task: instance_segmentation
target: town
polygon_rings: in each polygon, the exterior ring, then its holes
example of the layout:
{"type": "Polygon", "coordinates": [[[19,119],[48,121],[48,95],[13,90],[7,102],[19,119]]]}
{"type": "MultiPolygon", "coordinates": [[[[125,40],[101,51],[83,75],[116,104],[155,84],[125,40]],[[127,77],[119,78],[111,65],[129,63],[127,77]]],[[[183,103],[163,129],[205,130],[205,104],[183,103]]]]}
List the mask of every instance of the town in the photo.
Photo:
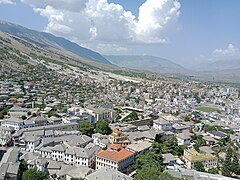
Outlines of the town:
{"type": "Polygon", "coordinates": [[[222,85],[209,84],[191,81],[183,81],[164,77],[152,79],[126,76],[91,70],[84,70],[71,66],[63,68],[59,65],[46,66],[40,63],[35,66],[31,66],[20,72],[8,68],[2,64],[0,74],[0,120],[1,124],[0,131],[0,179],[16,179],[32,177],[39,179],[74,179],[99,180],[103,179],[126,180],[159,179],[155,177],[165,179],[231,179],[240,177],[239,151],[240,131],[240,108],[239,89],[222,85]]]}

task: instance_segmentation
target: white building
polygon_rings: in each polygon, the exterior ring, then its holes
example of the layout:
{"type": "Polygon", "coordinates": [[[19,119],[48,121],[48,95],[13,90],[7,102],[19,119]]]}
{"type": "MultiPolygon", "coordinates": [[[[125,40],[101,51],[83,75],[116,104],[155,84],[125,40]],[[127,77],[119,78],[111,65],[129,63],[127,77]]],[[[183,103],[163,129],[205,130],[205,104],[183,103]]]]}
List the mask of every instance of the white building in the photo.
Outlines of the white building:
{"type": "Polygon", "coordinates": [[[168,131],[172,130],[172,127],[173,123],[169,121],[168,121],[165,119],[161,117],[160,118],[153,121],[153,129],[158,130],[164,131],[168,131]]]}
{"type": "Polygon", "coordinates": [[[85,111],[91,115],[94,116],[94,117],[96,121],[103,120],[108,120],[110,121],[115,120],[116,116],[117,117],[116,113],[112,107],[106,107],[102,105],[89,105],[83,110],[81,111],[85,111]]]}
{"type": "Polygon", "coordinates": [[[107,150],[102,150],[96,154],[96,169],[100,169],[101,168],[106,167],[117,170],[122,171],[123,171],[130,165],[134,163],[134,153],[123,148],[118,144],[111,144],[107,150]]]}
{"type": "Polygon", "coordinates": [[[29,111],[29,109],[20,107],[18,106],[13,106],[13,107],[9,109],[8,114],[12,117],[18,117],[27,116],[27,115],[29,111]]]}
{"type": "Polygon", "coordinates": [[[94,167],[95,161],[95,154],[101,149],[97,146],[85,147],[86,148],[78,147],[71,147],[64,144],[58,144],[53,147],[47,146],[49,147],[43,147],[39,149],[39,151],[42,156],[42,157],[49,158],[53,159],[55,161],[64,162],[64,163],[76,166],[86,166],[92,168],[94,167]]]}
{"type": "Polygon", "coordinates": [[[190,145],[191,141],[191,137],[188,135],[184,133],[180,133],[176,135],[177,141],[178,141],[178,145],[183,145],[187,146],[190,145]]]}
{"type": "Polygon", "coordinates": [[[106,148],[109,143],[108,138],[108,136],[107,135],[103,135],[99,133],[94,133],[96,134],[92,134],[93,143],[94,143],[102,148],[106,148]]]}
{"type": "Polygon", "coordinates": [[[26,151],[34,152],[36,147],[40,144],[41,140],[40,142],[40,137],[37,136],[31,133],[26,133],[25,132],[24,137],[21,138],[20,142],[20,146],[24,148],[25,148],[26,151]]]}
{"type": "Polygon", "coordinates": [[[7,118],[9,119],[4,119],[2,122],[1,126],[3,127],[12,128],[16,131],[17,131],[23,128],[24,126],[24,121],[22,119],[16,118],[7,118]]]}

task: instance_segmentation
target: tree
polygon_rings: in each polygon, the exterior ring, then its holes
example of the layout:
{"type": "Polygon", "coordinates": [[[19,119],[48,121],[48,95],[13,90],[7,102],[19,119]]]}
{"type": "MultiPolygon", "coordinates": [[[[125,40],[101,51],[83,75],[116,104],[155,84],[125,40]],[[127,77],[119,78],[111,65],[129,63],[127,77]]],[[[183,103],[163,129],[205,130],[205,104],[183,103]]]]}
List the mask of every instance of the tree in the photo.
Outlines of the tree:
{"type": "Polygon", "coordinates": [[[132,111],[128,116],[123,119],[123,121],[134,121],[139,119],[138,116],[137,112],[136,111],[132,111]]]}
{"type": "Polygon", "coordinates": [[[190,121],[190,118],[187,114],[184,118],[185,123],[186,122],[190,121]]]}
{"type": "Polygon", "coordinates": [[[22,116],[22,120],[26,120],[28,118],[26,116],[22,116]]]}
{"type": "Polygon", "coordinates": [[[80,130],[79,128],[80,132],[82,132],[84,134],[89,136],[93,134],[93,130],[94,130],[92,125],[87,121],[81,121],[79,122],[80,130]]]}
{"type": "Polygon", "coordinates": [[[33,169],[31,169],[24,171],[22,178],[22,180],[43,180],[47,179],[48,176],[47,173],[39,171],[35,168],[33,169]]]}
{"type": "Polygon", "coordinates": [[[105,135],[108,135],[112,133],[112,131],[110,127],[109,128],[109,123],[105,120],[99,120],[98,122],[97,120],[95,132],[98,133],[105,135]]]}
{"type": "Polygon", "coordinates": [[[232,168],[231,163],[232,165],[231,161],[232,157],[232,148],[229,146],[228,146],[225,159],[223,163],[222,170],[222,175],[226,176],[231,177],[231,172],[232,168]]]}
{"type": "Polygon", "coordinates": [[[208,168],[208,173],[214,174],[218,174],[218,169],[216,168],[210,168],[209,170],[208,168]]]}
{"type": "Polygon", "coordinates": [[[22,172],[27,170],[28,168],[27,169],[27,164],[25,160],[22,160],[20,164],[20,169],[22,172]]]}
{"type": "Polygon", "coordinates": [[[0,119],[4,119],[4,117],[3,113],[0,113],[0,119]]]}
{"type": "Polygon", "coordinates": [[[163,174],[162,172],[159,178],[161,180],[179,180],[179,178],[175,178],[168,173],[167,172],[163,172],[163,174]]]}
{"type": "Polygon", "coordinates": [[[235,151],[232,156],[232,165],[231,163],[232,169],[231,167],[232,172],[236,174],[237,175],[239,175],[240,173],[240,169],[239,160],[237,156],[237,154],[235,151]]]}
{"type": "Polygon", "coordinates": [[[152,180],[178,180],[178,178],[176,178],[172,177],[169,173],[165,172],[161,172],[155,167],[145,167],[142,169],[137,171],[137,172],[134,178],[136,180],[149,180],[147,179],[152,180]]]}
{"type": "Polygon", "coordinates": [[[202,162],[195,162],[194,165],[195,169],[198,171],[204,172],[205,171],[204,166],[202,162]]]}
{"type": "Polygon", "coordinates": [[[156,136],[155,143],[153,144],[153,148],[152,148],[155,153],[163,153],[161,154],[167,153],[171,153],[171,154],[180,156],[183,155],[183,151],[185,147],[183,146],[178,146],[177,139],[175,137],[168,139],[164,141],[162,140],[161,135],[157,135],[159,136],[156,136]]]}
{"type": "Polygon", "coordinates": [[[206,145],[206,141],[204,140],[202,135],[198,135],[194,134],[193,139],[195,143],[194,147],[195,149],[195,150],[199,151],[199,147],[205,145],[206,145]]]}
{"type": "Polygon", "coordinates": [[[211,126],[206,124],[204,126],[204,131],[207,132],[211,131],[216,130],[216,127],[215,126],[211,126]]]}
{"type": "Polygon", "coordinates": [[[137,172],[134,178],[136,180],[145,180],[149,179],[154,180],[159,180],[159,175],[160,177],[161,173],[156,167],[144,167],[143,169],[137,170],[137,172]]]}
{"type": "Polygon", "coordinates": [[[154,167],[158,169],[158,171],[161,171],[162,172],[164,168],[163,167],[163,158],[161,154],[160,153],[150,152],[142,152],[144,153],[140,153],[136,158],[135,167],[139,170],[144,168],[145,167],[154,167]]]}

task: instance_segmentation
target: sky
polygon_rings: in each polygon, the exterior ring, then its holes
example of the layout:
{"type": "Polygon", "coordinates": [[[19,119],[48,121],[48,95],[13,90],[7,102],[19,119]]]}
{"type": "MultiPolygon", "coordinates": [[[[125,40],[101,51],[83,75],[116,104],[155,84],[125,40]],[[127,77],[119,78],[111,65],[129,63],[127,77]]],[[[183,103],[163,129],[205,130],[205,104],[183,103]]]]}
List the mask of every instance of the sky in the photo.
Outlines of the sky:
{"type": "Polygon", "coordinates": [[[171,60],[186,67],[197,66],[199,63],[240,58],[240,10],[240,0],[0,0],[0,19],[5,20],[22,25],[28,28],[51,33],[57,36],[64,37],[81,45],[99,52],[103,54],[132,55],[153,55],[171,60]]]}

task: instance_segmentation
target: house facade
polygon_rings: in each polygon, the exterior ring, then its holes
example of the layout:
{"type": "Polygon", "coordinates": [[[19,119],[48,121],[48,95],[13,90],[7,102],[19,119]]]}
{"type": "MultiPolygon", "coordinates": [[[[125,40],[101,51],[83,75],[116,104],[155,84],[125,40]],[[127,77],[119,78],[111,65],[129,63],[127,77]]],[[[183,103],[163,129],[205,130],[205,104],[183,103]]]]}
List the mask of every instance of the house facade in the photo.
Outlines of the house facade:
{"type": "Polygon", "coordinates": [[[218,161],[216,157],[210,154],[206,153],[199,153],[196,151],[192,149],[185,149],[184,152],[183,161],[184,159],[187,168],[190,169],[195,169],[195,166],[194,166],[196,162],[201,162],[204,166],[205,169],[214,168],[218,167],[217,166],[217,163],[218,161]]]}
{"type": "Polygon", "coordinates": [[[124,171],[128,166],[134,163],[134,153],[125,149],[118,144],[111,144],[107,150],[102,150],[96,154],[96,169],[101,169],[99,168],[107,167],[116,170],[120,171],[124,171]]]}

